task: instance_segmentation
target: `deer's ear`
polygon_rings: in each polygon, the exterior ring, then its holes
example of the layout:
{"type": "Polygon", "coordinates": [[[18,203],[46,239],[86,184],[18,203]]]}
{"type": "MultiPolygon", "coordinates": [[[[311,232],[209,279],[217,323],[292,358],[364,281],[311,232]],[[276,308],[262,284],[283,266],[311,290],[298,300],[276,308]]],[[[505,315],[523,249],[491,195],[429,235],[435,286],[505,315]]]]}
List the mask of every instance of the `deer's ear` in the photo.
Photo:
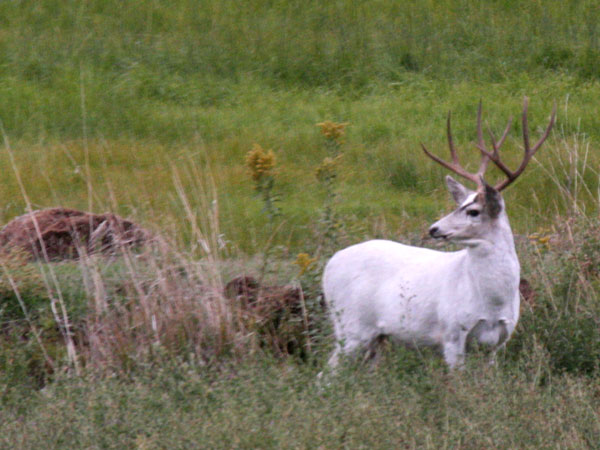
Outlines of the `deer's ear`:
{"type": "Polygon", "coordinates": [[[467,197],[471,192],[464,186],[449,175],[445,177],[446,184],[449,191],[453,197],[457,205],[461,205],[465,201],[467,197]]]}
{"type": "Polygon", "coordinates": [[[484,207],[490,218],[495,219],[500,213],[502,209],[502,205],[501,196],[499,192],[493,187],[484,182],[484,187],[485,203],[484,207]]]}

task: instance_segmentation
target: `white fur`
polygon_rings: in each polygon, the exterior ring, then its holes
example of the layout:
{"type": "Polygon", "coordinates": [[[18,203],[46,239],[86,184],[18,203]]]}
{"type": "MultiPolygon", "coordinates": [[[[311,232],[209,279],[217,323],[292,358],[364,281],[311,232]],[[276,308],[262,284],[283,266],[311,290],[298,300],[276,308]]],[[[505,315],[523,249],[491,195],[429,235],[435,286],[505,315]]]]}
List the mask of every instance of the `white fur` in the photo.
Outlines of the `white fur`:
{"type": "MultiPolygon", "coordinates": [[[[323,278],[324,295],[331,312],[337,344],[328,364],[332,367],[337,366],[340,354],[353,354],[361,350],[371,349],[380,336],[389,336],[392,340],[412,346],[428,346],[440,349],[450,368],[463,364],[468,340],[474,339],[490,347],[493,355],[510,337],[519,319],[519,265],[514,246],[513,237],[501,197],[497,194],[502,207],[500,214],[494,218],[487,217],[482,205],[477,203],[474,194],[459,184],[465,190],[455,195],[459,208],[431,226],[432,232],[466,246],[462,251],[443,252],[382,240],[371,240],[344,249],[335,254],[327,264],[323,278]],[[466,215],[466,208],[480,208],[481,213],[477,218],[466,215]]],[[[454,180],[447,180],[450,189],[456,188],[454,180]]]]}

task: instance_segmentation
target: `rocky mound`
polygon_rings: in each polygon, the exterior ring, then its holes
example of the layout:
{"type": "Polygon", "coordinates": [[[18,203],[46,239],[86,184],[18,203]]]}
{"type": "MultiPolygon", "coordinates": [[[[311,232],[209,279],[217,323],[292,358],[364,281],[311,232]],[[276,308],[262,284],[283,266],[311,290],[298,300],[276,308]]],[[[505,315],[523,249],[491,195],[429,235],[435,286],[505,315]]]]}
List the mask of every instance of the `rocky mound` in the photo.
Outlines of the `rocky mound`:
{"type": "Polygon", "coordinates": [[[276,355],[283,355],[296,354],[303,356],[308,337],[307,320],[303,313],[303,295],[300,288],[286,285],[261,285],[254,277],[241,275],[233,279],[225,286],[224,294],[239,307],[242,317],[249,329],[261,336],[261,344],[272,349],[276,355]]]}
{"type": "Polygon", "coordinates": [[[109,254],[115,253],[123,246],[133,248],[141,246],[151,238],[151,234],[146,230],[132,222],[110,213],[98,214],[63,208],[51,208],[31,212],[13,219],[0,230],[0,251],[7,252],[16,250],[26,252],[34,259],[55,261],[59,260],[79,258],[83,251],[88,254],[97,253],[109,254]]]}

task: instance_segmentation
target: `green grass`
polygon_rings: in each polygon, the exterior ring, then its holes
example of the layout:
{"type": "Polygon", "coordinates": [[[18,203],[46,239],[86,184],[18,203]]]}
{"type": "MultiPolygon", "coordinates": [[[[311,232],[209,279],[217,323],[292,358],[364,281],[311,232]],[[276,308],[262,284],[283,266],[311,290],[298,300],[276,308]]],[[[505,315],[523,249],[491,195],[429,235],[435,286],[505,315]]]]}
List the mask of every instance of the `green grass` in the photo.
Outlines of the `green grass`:
{"type": "Polygon", "coordinates": [[[261,359],[215,373],[184,364],[156,367],[149,373],[129,382],[115,379],[95,380],[60,380],[44,390],[13,398],[4,413],[1,440],[4,448],[57,448],[74,446],[81,448],[386,448],[408,447],[413,448],[538,448],[543,447],[596,448],[600,437],[597,380],[568,376],[550,376],[539,369],[545,367],[545,355],[531,348],[513,368],[489,368],[476,363],[459,373],[448,375],[441,366],[430,359],[401,351],[389,351],[385,360],[375,371],[350,366],[329,386],[321,388],[316,384],[317,369],[261,359]]]}
{"type": "MultiPolygon", "coordinates": [[[[421,229],[444,207],[444,195],[437,191],[443,173],[421,155],[419,142],[445,153],[444,122],[447,111],[453,110],[456,138],[465,152],[477,153],[473,147],[475,106],[482,98],[491,128],[499,130],[509,114],[517,118],[523,95],[531,96],[531,122],[535,130],[546,121],[553,102],[560,104],[556,134],[544,150],[578,134],[597,138],[600,53],[597,26],[598,8],[587,2],[504,3],[499,1],[476,6],[468,2],[372,2],[323,4],[319,2],[251,1],[242,8],[218,1],[193,2],[181,0],[167,8],[154,2],[71,2],[57,7],[56,2],[6,2],[1,5],[0,119],[11,142],[31,200],[37,207],[61,204],[83,209],[112,209],[161,228],[170,227],[186,237],[172,183],[171,166],[184,170],[191,162],[215,178],[223,216],[223,232],[235,248],[251,253],[261,250],[265,225],[243,169],[243,156],[256,142],[277,152],[281,170],[277,186],[286,203],[283,237],[301,251],[321,200],[312,172],[323,156],[322,141],[314,124],[326,119],[349,122],[341,190],[341,208],[358,222],[370,217],[388,222],[390,235],[421,229]],[[90,200],[84,174],[86,146],[89,150],[89,171],[97,200],[90,200]],[[403,166],[411,171],[409,185],[404,179],[403,166]],[[404,210],[410,219],[397,219],[404,210]],[[105,200],[112,189],[114,201],[105,200]]],[[[520,233],[541,226],[537,214],[554,208],[551,183],[539,171],[529,170],[527,186],[544,186],[546,192],[523,225],[520,217],[512,217],[520,233]]],[[[0,157],[2,196],[8,200],[0,216],[4,222],[23,211],[23,202],[4,155],[0,157]]],[[[524,196],[508,193],[510,209],[531,205],[524,196]]],[[[517,152],[519,127],[515,119],[515,133],[505,152],[517,152]]],[[[195,174],[183,186],[192,190],[195,174]]],[[[598,165],[596,152],[592,152],[590,164],[598,165]]],[[[595,191],[597,176],[589,187],[595,191]]],[[[513,164],[520,156],[508,157],[513,164]]]]}
{"type": "MultiPolygon", "coordinates": [[[[167,144],[149,134],[143,139],[116,137],[84,141],[80,139],[59,141],[55,138],[33,144],[23,139],[11,140],[16,162],[32,202],[39,207],[61,204],[87,210],[90,200],[85,178],[85,148],[89,153],[90,180],[93,186],[92,208],[99,211],[112,209],[158,228],[174,227],[178,234],[185,234],[172,176],[173,167],[179,172],[196,208],[200,206],[195,194],[208,177],[214,178],[222,214],[222,231],[233,246],[251,253],[261,249],[258,243],[265,240],[264,221],[259,200],[253,196],[251,180],[244,166],[244,156],[255,142],[276,152],[279,163],[276,190],[283,200],[282,211],[286,221],[281,235],[292,236],[292,244],[299,249],[323,199],[313,171],[326,154],[316,123],[326,118],[349,122],[340,181],[340,207],[354,223],[384,216],[392,233],[424,230],[427,223],[449,206],[442,186],[443,170],[428,160],[419,149],[421,141],[445,158],[447,153],[444,130],[447,111],[453,110],[455,137],[467,161],[474,165],[476,157],[474,116],[479,98],[483,98],[487,121],[498,134],[508,116],[519,116],[523,94],[531,95],[530,122],[535,135],[546,123],[554,100],[559,104],[558,123],[553,135],[541,150],[539,161],[546,167],[569,157],[564,147],[576,138],[594,140],[600,88],[595,84],[575,84],[570,77],[551,75],[537,79],[525,78],[509,83],[476,85],[464,82],[449,88],[448,83],[417,77],[402,87],[382,88],[353,100],[332,92],[322,93],[315,89],[289,90],[259,89],[256,80],[238,85],[239,103],[216,108],[178,107],[178,114],[160,104],[145,121],[154,129],[168,126],[187,128],[188,138],[167,144]],[[516,90],[514,95],[505,95],[508,88],[516,90]],[[109,191],[114,193],[114,201],[107,200],[109,191]],[[409,185],[403,171],[409,171],[409,185]]],[[[547,220],[546,212],[563,213],[566,206],[556,203],[556,187],[544,171],[534,163],[520,182],[506,193],[509,211],[517,231],[523,233],[540,226],[547,220]],[[532,205],[530,196],[522,193],[537,190],[536,203],[532,205]],[[529,215],[512,213],[527,208],[529,215]]],[[[23,212],[24,206],[5,152],[0,160],[3,167],[0,194],[8,200],[2,213],[5,221],[23,212]]],[[[519,124],[515,118],[514,130],[504,149],[505,157],[514,167],[521,157],[519,124]]],[[[591,150],[587,167],[598,167],[598,153],[591,150]]],[[[590,191],[596,191],[598,180],[591,171],[588,175],[590,191]]],[[[592,211],[597,207],[591,199],[583,199],[592,211]]]]}

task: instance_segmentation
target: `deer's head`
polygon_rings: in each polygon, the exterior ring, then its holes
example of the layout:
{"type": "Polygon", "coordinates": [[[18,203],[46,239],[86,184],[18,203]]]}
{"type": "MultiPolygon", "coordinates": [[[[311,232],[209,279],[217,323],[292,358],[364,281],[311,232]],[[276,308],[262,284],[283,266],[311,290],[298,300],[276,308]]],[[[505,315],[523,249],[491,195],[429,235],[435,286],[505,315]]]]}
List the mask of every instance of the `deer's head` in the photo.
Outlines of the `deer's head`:
{"type": "Polygon", "coordinates": [[[475,183],[478,187],[474,192],[449,176],[446,177],[446,184],[458,207],[455,211],[433,224],[429,230],[430,235],[435,238],[452,240],[460,243],[467,244],[485,240],[493,235],[492,231],[500,223],[507,223],[504,201],[500,192],[517,179],[523,172],[533,156],[547,138],[554,123],[556,114],[556,105],[555,105],[548,125],[544,133],[534,146],[530,147],[527,117],[528,100],[525,96],[522,116],[524,149],[524,157],[518,168],[513,172],[500,160],[499,149],[508,135],[512,118],[508,122],[501,139],[497,141],[489,130],[492,147],[491,151],[487,149],[484,141],[481,122],[482,108],[479,103],[477,120],[478,148],[481,154],[481,159],[478,171],[474,173],[466,171],[459,162],[457,152],[452,139],[450,113],[447,120],[447,133],[452,162],[445,161],[429,152],[423,144],[422,147],[427,156],[456,174],[475,183]],[[493,187],[485,182],[484,175],[490,160],[506,175],[505,179],[499,182],[493,187]]]}

